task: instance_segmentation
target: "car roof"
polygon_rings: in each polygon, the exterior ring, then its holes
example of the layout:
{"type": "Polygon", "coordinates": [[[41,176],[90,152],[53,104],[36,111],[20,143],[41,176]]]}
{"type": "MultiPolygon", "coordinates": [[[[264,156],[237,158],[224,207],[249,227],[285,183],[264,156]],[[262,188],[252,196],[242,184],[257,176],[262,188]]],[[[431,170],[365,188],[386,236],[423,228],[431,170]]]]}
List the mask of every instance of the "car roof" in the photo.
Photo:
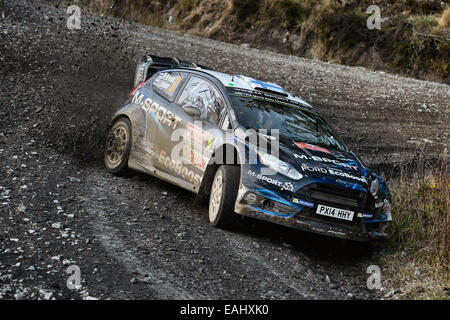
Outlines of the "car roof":
{"type": "Polygon", "coordinates": [[[261,90],[268,91],[275,94],[281,94],[287,99],[297,104],[301,104],[308,108],[313,109],[311,105],[302,99],[288,92],[280,86],[274,83],[268,82],[264,82],[260,80],[246,76],[240,75],[232,75],[216,71],[211,70],[206,68],[182,68],[186,69],[200,72],[205,73],[215,78],[225,87],[245,89],[251,91],[260,89],[261,90]]]}
{"type": "Polygon", "coordinates": [[[274,83],[269,82],[265,82],[254,78],[242,75],[232,75],[210,70],[206,69],[200,69],[204,72],[213,76],[219,80],[225,87],[232,87],[244,89],[249,90],[257,90],[256,88],[266,89],[271,91],[275,93],[279,93],[285,95],[287,99],[291,100],[291,101],[305,105],[311,108],[313,107],[302,99],[290,93],[280,86],[274,83]]]}

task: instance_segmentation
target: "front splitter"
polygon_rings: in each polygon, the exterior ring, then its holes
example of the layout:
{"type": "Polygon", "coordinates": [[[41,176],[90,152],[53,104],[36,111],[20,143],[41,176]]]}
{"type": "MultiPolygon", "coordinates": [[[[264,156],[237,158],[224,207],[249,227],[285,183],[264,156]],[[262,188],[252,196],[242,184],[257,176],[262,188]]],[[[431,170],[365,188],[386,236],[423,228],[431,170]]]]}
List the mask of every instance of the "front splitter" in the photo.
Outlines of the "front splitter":
{"type": "Polygon", "coordinates": [[[385,233],[377,232],[365,232],[343,227],[328,224],[310,220],[297,214],[291,217],[282,217],[277,215],[273,215],[255,210],[245,205],[237,204],[235,208],[235,212],[241,215],[270,222],[304,231],[307,231],[332,237],[346,239],[356,241],[368,241],[385,240],[389,236],[385,233]]]}

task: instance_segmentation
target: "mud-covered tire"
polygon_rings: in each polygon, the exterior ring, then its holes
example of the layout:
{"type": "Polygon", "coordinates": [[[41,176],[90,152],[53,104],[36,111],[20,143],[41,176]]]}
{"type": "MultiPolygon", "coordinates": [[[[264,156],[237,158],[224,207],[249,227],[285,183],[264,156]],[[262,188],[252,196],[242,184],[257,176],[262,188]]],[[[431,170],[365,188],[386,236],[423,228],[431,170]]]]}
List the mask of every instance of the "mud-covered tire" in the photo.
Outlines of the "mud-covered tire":
{"type": "Polygon", "coordinates": [[[128,169],[128,161],[132,144],[132,131],[131,124],[128,118],[122,117],[114,122],[108,133],[104,155],[104,162],[107,170],[111,173],[119,175],[125,173],[128,169]]]}
{"type": "Polygon", "coordinates": [[[237,215],[234,211],[234,208],[239,186],[240,176],[240,170],[238,166],[222,165],[216,171],[211,187],[208,212],[209,220],[211,225],[220,228],[229,229],[235,227],[237,220],[237,215]]]}

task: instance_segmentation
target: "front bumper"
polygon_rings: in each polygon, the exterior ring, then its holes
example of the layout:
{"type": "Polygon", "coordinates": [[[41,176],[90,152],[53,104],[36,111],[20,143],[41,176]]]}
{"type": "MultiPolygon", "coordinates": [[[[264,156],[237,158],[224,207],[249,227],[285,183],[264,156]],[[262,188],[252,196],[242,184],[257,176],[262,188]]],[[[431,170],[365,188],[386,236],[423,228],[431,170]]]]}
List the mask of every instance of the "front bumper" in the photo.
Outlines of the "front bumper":
{"type": "Polygon", "coordinates": [[[241,185],[240,191],[235,206],[235,212],[242,215],[301,230],[338,238],[347,239],[357,241],[373,241],[386,239],[388,235],[384,232],[388,222],[365,223],[370,220],[355,216],[352,222],[331,218],[326,221],[320,216],[315,214],[315,210],[319,203],[310,204],[314,206],[298,205],[286,199],[285,195],[266,189],[248,189],[241,185]],[[257,196],[258,201],[250,204],[247,200],[250,193],[257,196]],[[276,204],[275,206],[263,208],[261,202],[266,200],[276,204]]]}

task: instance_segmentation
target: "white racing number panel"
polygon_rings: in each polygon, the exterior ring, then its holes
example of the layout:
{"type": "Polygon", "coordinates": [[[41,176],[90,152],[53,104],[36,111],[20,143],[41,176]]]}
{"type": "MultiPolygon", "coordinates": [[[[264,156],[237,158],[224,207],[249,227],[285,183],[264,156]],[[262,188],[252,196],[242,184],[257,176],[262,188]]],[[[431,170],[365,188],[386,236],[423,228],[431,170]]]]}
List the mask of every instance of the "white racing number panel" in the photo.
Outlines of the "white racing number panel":
{"type": "Polygon", "coordinates": [[[353,219],[354,212],[342,209],[326,206],[322,205],[318,205],[317,207],[316,214],[335,218],[345,220],[352,221],[353,219]]]}

